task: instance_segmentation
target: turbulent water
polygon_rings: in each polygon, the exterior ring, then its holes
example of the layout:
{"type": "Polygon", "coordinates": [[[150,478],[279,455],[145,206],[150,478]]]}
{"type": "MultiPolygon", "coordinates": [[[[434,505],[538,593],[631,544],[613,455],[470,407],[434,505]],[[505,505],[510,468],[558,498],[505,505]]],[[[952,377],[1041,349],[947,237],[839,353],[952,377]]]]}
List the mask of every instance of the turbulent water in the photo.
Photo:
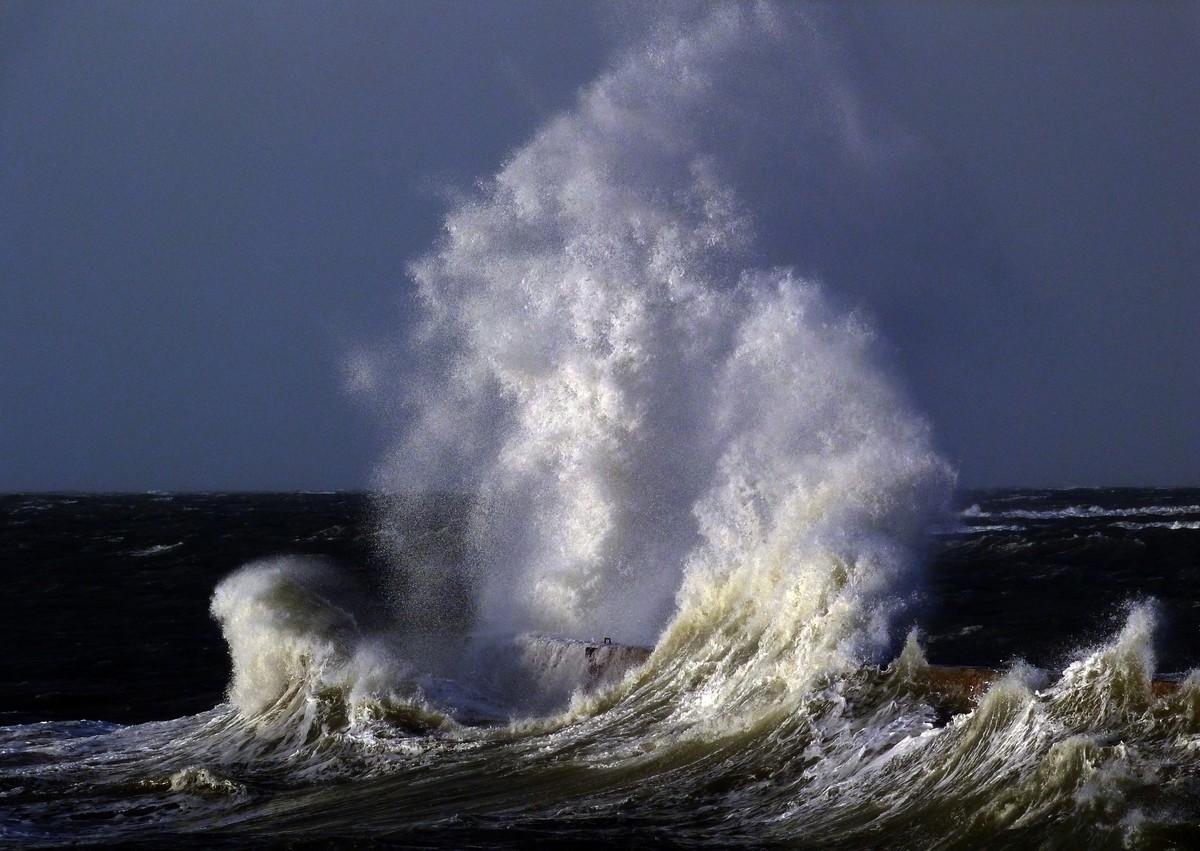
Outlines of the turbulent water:
{"type": "Polygon", "coordinates": [[[1,624],[7,649],[0,671],[0,834],[5,844],[381,845],[446,847],[555,845],[766,847],[1186,847],[1199,838],[1200,688],[1186,673],[1200,658],[1200,490],[972,492],[932,536],[923,591],[910,607],[921,637],[896,649],[890,666],[835,671],[792,689],[788,671],[767,671],[731,622],[724,656],[699,657],[687,639],[665,637],[644,668],[604,680],[590,674],[585,647],[604,644],[475,635],[458,646],[477,663],[456,681],[404,666],[404,640],[384,593],[393,586],[397,540],[405,539],[405,571],[438,554],[467,554],[471,501],[445,497],[412,503],[392,519],[382,548],[370,498],[354,494],[75,496],[0,497],[0,537],[11,574],[1,624]],[[1008,673],[975,702],[947,701],[926,678],[920,645],[935,663],[994,667],[1008,673]],[[1157,666],[1182,686],[1155,697],[1149,678],[1157,666]],[[739,693],[727,689],[734,668],[754,673],[739,693]],[[208,608],[222,615],[229,648],[208,608]]]}
{"type": "Polygon", "coordinates": [[[760,263],[753,219],[727,178],[727,152],[754,146],[744,104],[782,68],[814,134],[796,143],[869,160],[871,145],[847,95],[823,69],[819,38],[795,9],[759,4],[686,7],[629,50],[447,218],[444,238],[409,270],[420,313],[398,346],[363,351],[349,365],[353,386],[387,414],[396,434],[371,496],[9,497],[6,518],[20,577],[9,604],[29,632],[14,645],[13,701],[0,734],[0,825],[9,843],[369,843],[443,846],[561,844],[757,847],[1152,846],[1195,838],[1200,689],[1186,640],[1168,641],[1179,686],[1152,686],[1160,611],[1190,624],[1180,588],[1193,571],[1200,498],[1194,491],[988,494],[954,512],[954,474],[887,368],[866,322],[835,307],[822,284],[760,263]],[[24,646],[39,636],[22,602],[62,594],[81,658],[95,655],[105,633],[139,630],[99,603],[125,594],[154,631],[156,654],[121,703],[108,694],[113,678],[24,646]],[[924,654],[949,662],[1005,665],[1003,677],[946,694],[924,654]],[[221,564],[206,623],[173,617],[166,599],[206,580],[221,564]],[[151,720],[148,707],[167,682],[201,705],[151,720]],[[217,626],[230,666],[211,684],[217,626]],[[1056,591],[1049,600],[1010,597],[1027,582],[1056,591]],[[111,703],[92,704],[71,685],[78,676],[111,703]],[[1073,615],[1057,591],[1076,582],[1073,615]]]}

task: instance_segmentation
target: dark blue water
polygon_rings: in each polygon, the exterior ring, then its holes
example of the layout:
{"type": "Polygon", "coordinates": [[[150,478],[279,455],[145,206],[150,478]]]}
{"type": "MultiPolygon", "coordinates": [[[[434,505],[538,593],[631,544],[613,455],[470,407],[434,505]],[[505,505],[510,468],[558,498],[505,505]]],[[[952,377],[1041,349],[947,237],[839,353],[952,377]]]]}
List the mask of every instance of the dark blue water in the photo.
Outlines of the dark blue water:
{"type": "Polygon", "coordinates": [[[902,664],[887,675],[837,676],[764,728],[725,729],[657,758],[647,748],[672,728],[672,701],[653,697],[682,676],[666,656],[616,704],[585,705],[559,721],[476,731],[441,719],[421,704],[361,703],[303,680],[264,715],[244,719],[224,701],[230,678],[229,650],[208,608],[215,585],[248,562],[280,555],[323,559],[322,587],[354,588],[356,630],[393,616],[386,601],[425,560],[461,556],[465,501],[449,497],[413,502],[379,530],[370,498],[363,494],[11,495],[0,498],[7,587],[0,599],[0,842],[35,845],[124,843],[259,846],[518,847],[589,843],[594,847],[1069,847],[1184,847],[1198,836],[1195,710],[1200,693],[1192,682],[1158,703],[1139,684],[1144,625],[1151,622],[1158,670],[1180,680],[1200,659],[1200,490],[1113,489],[964,493],[954,516],[932,531],[916,626],[930,663],[1010,668],[1021,659],[1048,674],[1021,674],[960,716],[938,715],[902,664]],[[1066,668],[1063,684],[1042,690],[1066,668]]]}
{"type": "MultiPolygon", "coordinates": [[[[11,651],[0,661],[0,717],[11,723],[33,720],[90,718],[126,723],[172,718],[205,710],[219,702],[230,675],[227,651],[207,605],[220,578],[253,559],[282,554],[326,556],[353,581],[369,585],[391,579],[390,565],[376,562],[370,498],[358,493],[273,494],[7,495],[0,498],[0,548],[5,558],[7,589],[0,597],[0,638],[11,651]]],[[[918,621],[932,662],[1000,667],[1018,659],[1049,668],[1065,662],[1072,652],[1111,633],[1129,602],[1156,598],[1163,614],[1158,652],[1161,671],[1178,672],[1200,664],[1200,489],[1090,489],[973,492],[961,496],[962,514],[931,537],[924,607],[918,621]]],[[[449,499],[410,512],[410,536],[426,547],[454,547],[462,515],[462,503],[449,499]]]]}

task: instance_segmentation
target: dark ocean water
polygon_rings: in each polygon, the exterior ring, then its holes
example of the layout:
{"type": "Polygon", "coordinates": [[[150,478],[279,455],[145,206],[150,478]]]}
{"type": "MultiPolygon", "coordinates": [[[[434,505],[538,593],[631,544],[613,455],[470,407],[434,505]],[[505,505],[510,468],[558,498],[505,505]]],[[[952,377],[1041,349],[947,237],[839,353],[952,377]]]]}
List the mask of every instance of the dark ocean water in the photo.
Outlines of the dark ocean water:
{"type": "Polygon", "coordinates": [[[9,722],[87,718],[129,723],[176,717],[208,709],[220,701],[229,677],[229,656],[220,631],[207,608],[218,580],[253,559],[280,554],[312,554],[332,557],[348,571],[361,574],[370,562],[365,497],[357,494],[113,494],[109,495],[0,496],[4,522],[2,545],[10,584],[1,604],[5,645],[25,647],[27,652],[6,655],[0,668],[5,698],[1,708],[9,722]]]}
{"type": "MultiPolygon", "coordinates": [[[[386,598],[397,586],[396,552],[416,566],[433,554],[460,553],[464,503],[446,498],[396,514],[390,533],[411,543],[381,558],[370,500],[362,494],[11,495],[0,498],[7,585],[0,622],[5,648],[0,679],[0,840],[27,845],[90,842],[364,843],[454,847],[591,841],[595,845],[912,847],[972,845],[1070,847],[1080,823],[1097,825],[1085,845],[1163,847],[1196,839],[1200,698],[1188,683],[1165,705],[1138,691],[1139,665],[1156,653],[1158,670],[1179,680],[1200,661],[1200,490],[1117,489],[966,493],[955,519],[933,532],[916,618],[925,654],[931,663],[1016,669],[983,700],[992,716],[977,760],[996,759],[1012,771],[1008,784],[1041,789],[1073,758],[1062,801],[1024,804],[1015,796],[997,816],[994,798],[1014,794],[962,776],[959,789],[931,790],[926,811],[884,804],[878,785],[902,784],[862,754],[888,754],[889,767],[936,732],[934,745],[986,722],[975,707],[947,723],[894,682],[845,678],[806,687],[807,697],[748,726],[683,736],[678,752],[656,763],[646,755],[680,707],[670,708],[671,648],[660,648],[638,680],[607,701],[579,704],[557,721],[464,723],[441,716],[447,702],[466,706],[465,689],[437,704],[431,679],[398,697],[358,699],[366,674],[315,681],[309,668],[291,670],[293,657],[308,665],[350,610],[356,634],[391,617],[386,598]],[[272,649],[256,659],[296,679],[256,715],[225,703],[231,676],[230,650],[208,608],[217,583],[248,562],[281,556],[292,565],[320,556],[322,575],[285,586],[324,603],[353,587],[356,601],[316,617],[292,595],[280,609],[247,608],[249,635],[271,633],[272,649]],[[856,781],[873,804],[807,813],[804,801],[846,793],[856,781]],[[1087,696],[1046,685],[1073,663],[1087,696]],[[1107,782],[1118,788],[1096,811],[1072,809],[1107,782]],[[1044,741],[1035,753],[1014,753],[1009,737],[1044,741]],[[292,656],[279,655],[284,639],[308,642],[292,656]],[[1084,756],[1064,758],[1062,748],[1079,746],[1084,756]]],[[[919,776],[954,771],[941,753],[928,755],[919,776]]]]}

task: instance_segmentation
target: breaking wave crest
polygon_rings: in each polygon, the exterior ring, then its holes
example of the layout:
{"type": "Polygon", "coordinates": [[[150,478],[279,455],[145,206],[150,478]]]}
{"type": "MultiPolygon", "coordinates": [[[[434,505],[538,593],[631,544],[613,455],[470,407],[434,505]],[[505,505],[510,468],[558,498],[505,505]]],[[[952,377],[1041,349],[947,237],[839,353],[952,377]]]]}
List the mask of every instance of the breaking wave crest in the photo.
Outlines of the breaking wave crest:
{"type": "Polygon", "coordinates": [[[361,721],[385,720],[414,730],[429,731],[449,721],[427,703],[411,671],[389,643],[386,633],[364,630],[353,612],[365,605],[335,570],[317,560],[282,557],[246,566],[223,581],[215,591],[210,609],[222,628],[231,655],[232,677],[227,696],[240,715],[265,728],[281,728],[291,740],[344,730],[361,721]]]}

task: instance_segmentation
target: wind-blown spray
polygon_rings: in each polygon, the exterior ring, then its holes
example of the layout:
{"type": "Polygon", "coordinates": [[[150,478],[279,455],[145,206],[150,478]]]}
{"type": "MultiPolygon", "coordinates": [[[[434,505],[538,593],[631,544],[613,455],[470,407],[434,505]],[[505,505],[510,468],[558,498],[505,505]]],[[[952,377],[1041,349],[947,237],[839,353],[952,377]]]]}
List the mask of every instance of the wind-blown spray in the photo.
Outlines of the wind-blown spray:
{"type": "MultiPolygon", "coordinates": [[[[423,315],[414,336],[420,358],[397,379],[413,415],[377,479],[387,494],[458,490],[474,495],[472,559],[460,566],[472,591],[474,628],[489,632],[546,631],[653,644],[672,617],[742,625],[785,642],[858,656],[879,649],[913,564],[913,544],[944,498],[953,475],[930,449],[928,430],[878,367],[870,332],[861,320],[832,311],[817,284],[780,269],[754,269],[752,219],[723,180],[718,142],[745,134],[736,100],[755,84],[740,73],[742,63],[796,51],[796,21],[771,6],[720,6],[686,28],[666,27],[582,93],[574,110],[553,120],[468,202],[449,215],[439,248],[411,268],[423,315]]],[[[402,619],[418,633],[445,631],[420,593],[418,580],[400,602],[402,619]]],[[[808,95],[812,127],[839,127],[843,101],[808,95]]]]}

